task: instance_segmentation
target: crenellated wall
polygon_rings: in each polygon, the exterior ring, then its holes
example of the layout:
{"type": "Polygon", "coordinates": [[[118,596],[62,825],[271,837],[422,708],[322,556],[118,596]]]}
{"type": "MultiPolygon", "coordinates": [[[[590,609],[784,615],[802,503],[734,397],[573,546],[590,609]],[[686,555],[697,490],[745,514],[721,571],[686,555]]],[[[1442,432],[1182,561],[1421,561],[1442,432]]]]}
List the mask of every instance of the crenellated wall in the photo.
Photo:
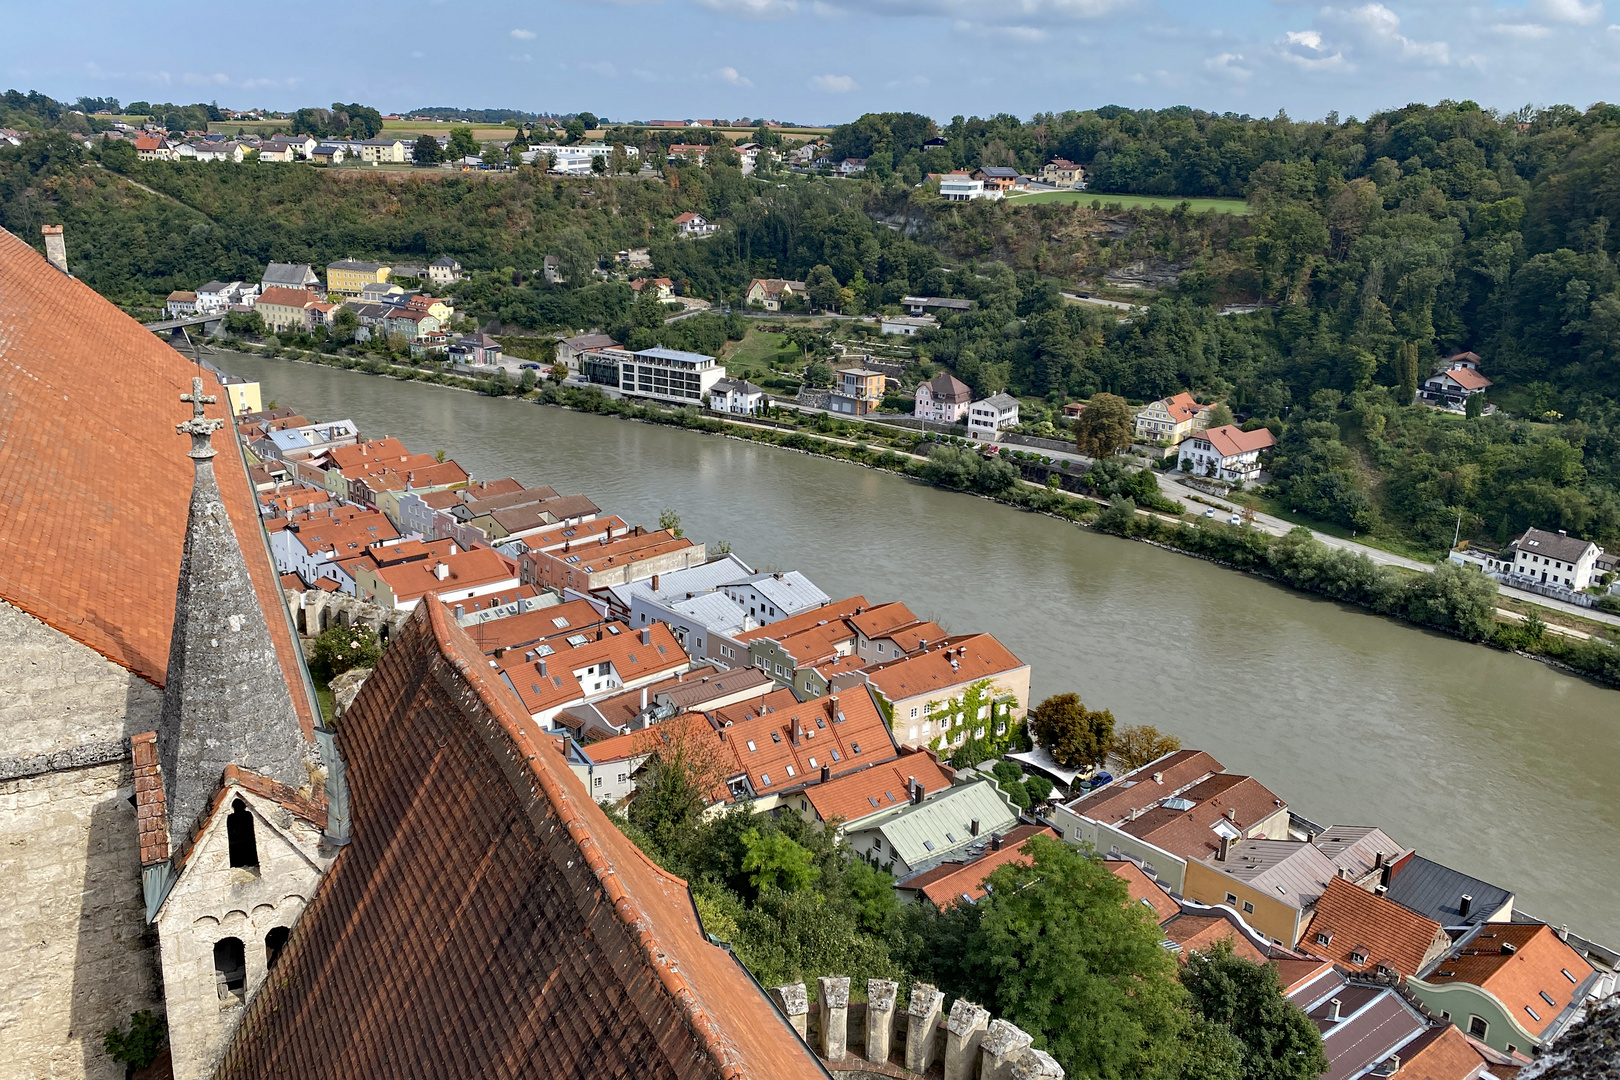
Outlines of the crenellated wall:
{"type": "Polygon", "coordinates": [[[1065,1071],[1046,1053],[1033,1047],[1033,1037],[1005,1020],[991,1018],[987,1010],[962,998],[953,1003],[948,1013],[943,1010],[944,994],[930,984],[916,984],[904,1009],[899,1009],[897,984],[891,980],[869,979],[866,1002],[850,1002],[850,979],[840,976],[818,978],[814,996],[803,983],[774,987],[771,1000],[832,1071],[905,1080],[922,1077],[937,1065],[943,1069],[943,1080],[1062,1080],[1065,1071]]]}

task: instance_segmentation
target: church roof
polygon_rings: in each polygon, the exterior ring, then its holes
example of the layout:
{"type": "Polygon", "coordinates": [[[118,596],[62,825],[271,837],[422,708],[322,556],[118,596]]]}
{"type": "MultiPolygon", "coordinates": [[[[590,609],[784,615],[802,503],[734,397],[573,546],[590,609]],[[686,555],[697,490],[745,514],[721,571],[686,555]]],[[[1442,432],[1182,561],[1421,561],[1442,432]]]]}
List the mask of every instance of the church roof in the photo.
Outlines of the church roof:
{"type": "Polygon", "coordinates": [[[337,857],[269,979],[254,999],[217,1075],[223,1080],[286,1076],[320,1080],[374,1075],[441,1080],[480,1077],[789,1078],[826,1074],[731,953],[707,941],[685,882],[653,865],[606,817],[562,756],[439,603],[420,604],[346,714],[339,732],[352,798],[351,842],[337,857]]]}
{"type": "MultiPolygon", "coordinates": [[[[197,367],[82,283],[59,272],[22,239],[0,229],[0,597],[160,687],[165,679],[193,470],[175,426],[197,367]]],[[[301,687],[303,676],[240,452],[233,438],[220,434],[216,467],[221,498],[243,548],[247,569],[289,687],[301,687]]],[[[311,703],[300,689],[292,700],[306,735],[314,730],[311,703]]],[[[225,420],[228,406],[215,403],[206,415],[225,420]]],[[[218,391],[216,378],[205,373],[205,392],[218,391]]]]}

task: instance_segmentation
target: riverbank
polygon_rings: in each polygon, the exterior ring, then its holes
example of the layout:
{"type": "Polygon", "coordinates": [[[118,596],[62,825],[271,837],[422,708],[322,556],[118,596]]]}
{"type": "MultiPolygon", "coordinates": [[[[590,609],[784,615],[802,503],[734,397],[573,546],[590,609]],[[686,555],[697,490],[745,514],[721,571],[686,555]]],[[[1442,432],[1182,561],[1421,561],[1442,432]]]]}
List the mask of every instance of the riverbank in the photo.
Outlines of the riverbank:
{"type": "Polygon", "coordinates": [[[280,358],[496,396],[516,396],[528,402],[766,444],[902,475],[945,490],[972,495],[1204,559],[1314,595],[1349,604],[1395,620],[1546,662],[1611,688],[1620,687],[1620,649],[1597,635],[1582,639],[1549,632],[1541,618],[1514,621],[1498,616],[1495,581],[1446,564],[1424,575],[1375,565],[1364,555],[1327,547],[1302,528],[1282,537],[1202,518],[1190,521],[1165,516],[1181,506],[1159,497],[1147,510],[1138,508],[1127,493],[1109,489],[1102,494],[1118,496],[1105,511],[1097,499],[1072,489],[1083,484],[1082,475],[1050,464],[1038,453],[987,459],[977,452],[916,436],[911,447],[927,446],[927,455],[872,447],[873,440],[893,441],[896,431],[818,416],[828,430],[814,433],[780,423],[725,420],[694,407],[676,409],[611,397],[597,389],[544,383],[528,394],[511,394],[516,387],[502,381],[473,379],[444,372],[314,352],[280,358]],[[1030,476],[1046,477],[1046,484],[1032,483],[1030,476]]]}

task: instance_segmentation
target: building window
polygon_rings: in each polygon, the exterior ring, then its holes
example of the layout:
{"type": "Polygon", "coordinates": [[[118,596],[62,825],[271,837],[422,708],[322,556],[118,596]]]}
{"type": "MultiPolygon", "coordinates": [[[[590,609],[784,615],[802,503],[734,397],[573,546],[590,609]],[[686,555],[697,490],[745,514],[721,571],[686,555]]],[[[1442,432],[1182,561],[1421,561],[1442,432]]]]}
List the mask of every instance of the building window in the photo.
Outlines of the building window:
{"type": "Polygon", "coordinates": [[[239,938],[229,937],[216,942],[213,948],[218,998],[225,1005],[241,1003],[244,997],[246,976],[244,944],[239,938]]]}
{"type": "Polygon", "coordinates": [[[1255,910],[1254,906],[1252,902],[1244,901],[1242,905],[1243,911],[1247,914],[1253,914],[1255,910]]]}
{"type": "Polygon", "coordinates": [[[1556,1000],[1544,990],[1540,992],[1540,997],[1551,1007],[1556,1008],[1557,1004],[1556,1000]]]}
{"type": "Polygon", "coordinates": [[[1234,894],[1228,892],[1225,895],[1225,900],[1227,904],[1235,905],[1238,901],[1238,897],[1234,894]]]}
{"type": "Polygon", "coordinates": [[[1511,1055],[1517,1053],[1517,1048],[1515,1044],[1508,1043],[1510,1044],[1506,1044],[1506,1052],[1511,1055]]]}
{"type": "Polygon", "coordinates": [[[227,817],[226,822],[229,851],[229,863],[232,868],[255,869],[259,866],[253,816],[243,800],[239,798],[234,801],[232,811],[227,817]]]}
{"type": "Polygon", "coordinates": [[[284,950],[290,935],[290,930],[286,927],[274,927],[266,934],[265,943],[267,969],[274,967],[284,950]]]}
{"type": "Polygon", "coordinates": [[[1350,955],[1350,959],[1353,964],[1364,964],[1367,960],[1367,954],[1359,951],[1352,951],[1350,955]]]}
{"type": "Polygon", "coordinates": [[[1469,1034],[1475,1038],[1486,1039],[1489,1026],[1487,1021],[1483,1018],[1476,1015],[1471,1015],[1469,1022],[1469,1034]]]}

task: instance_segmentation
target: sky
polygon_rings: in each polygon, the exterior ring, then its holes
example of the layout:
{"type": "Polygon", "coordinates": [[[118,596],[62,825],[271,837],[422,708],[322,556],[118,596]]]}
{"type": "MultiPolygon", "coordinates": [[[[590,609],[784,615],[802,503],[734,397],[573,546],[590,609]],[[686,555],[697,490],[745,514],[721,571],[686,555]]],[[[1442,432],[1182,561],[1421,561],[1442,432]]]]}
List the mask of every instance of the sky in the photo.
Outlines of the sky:
{"type": "Polygon", "coordinates": [[[763,117],[813,124],[846,122],[868,111],[913,110],[946,122],[954,115],[1031,114],[1118,104],[1133,107],[1181,106],[1271,116],[1282,110],[1295,119],[1356,116],[1417,101],[1466,98],[1503,111],[1559,103],[1584,106],[1620,96],[1620,0],[1379,0],[1321,5],[1276,0],[407,0],[377,5],[281,0],[267,24],[260,7],[145,0],[58,0],[8,4],[0,41],[0,85],[71,100],[81,95],[281,109],[355,101],[393,113],[432,105],[564,113],[586,110],[617,120],[763,117]]]}

